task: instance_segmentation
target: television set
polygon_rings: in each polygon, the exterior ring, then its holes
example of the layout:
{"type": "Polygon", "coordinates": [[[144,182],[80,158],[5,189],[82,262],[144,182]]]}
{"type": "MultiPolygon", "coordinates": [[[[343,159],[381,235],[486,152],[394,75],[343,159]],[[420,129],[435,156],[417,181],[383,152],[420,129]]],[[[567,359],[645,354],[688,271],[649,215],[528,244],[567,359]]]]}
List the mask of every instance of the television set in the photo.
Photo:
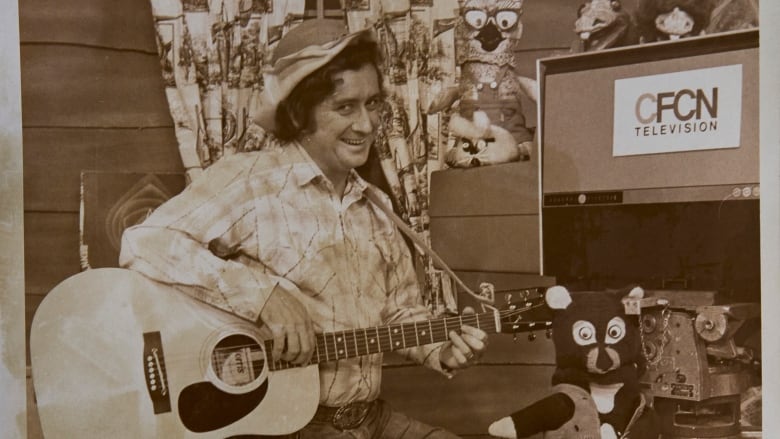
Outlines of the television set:
{"type": "Polygon", "coordinates": [[[651,289],[685,289],[717,291],[722,301],[760,301],[759,164],[759,90],[758,29],[754,29],[542,59],[537,64],[540,91],[538,121],[543,222],[543,272],[575,288],[605,288],[639,284],[651,289]]]}

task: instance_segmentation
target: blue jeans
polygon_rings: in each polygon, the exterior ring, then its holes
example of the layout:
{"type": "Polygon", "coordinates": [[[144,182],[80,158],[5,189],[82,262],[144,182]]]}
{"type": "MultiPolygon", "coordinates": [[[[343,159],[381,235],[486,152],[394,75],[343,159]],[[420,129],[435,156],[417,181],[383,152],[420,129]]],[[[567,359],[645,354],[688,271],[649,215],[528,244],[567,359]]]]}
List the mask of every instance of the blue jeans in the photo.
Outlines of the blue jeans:
{"type": "Polygon", "coordinates": [[[359,427],[349,430],[340,430],[334,427],[330,422],[318,421],[313,421],[296,434],[282,437],[292,439],[456,439],[460,437],[439,427],[434,427],[420,422],[392,409],[387,402],[380,400],[371,410],[365,420],[359,427]]]}
{"type": "Polygon", "coordinates": [[[460,437],[441,428],[428,425],[411,418],[400,412],[393,410],[387,402],[380,400],[371,410],[361,426],[351,430],[338,430],[328,422],[313,421],[299,432],[300,439],[426,439],[456,439],[460,437]]]}

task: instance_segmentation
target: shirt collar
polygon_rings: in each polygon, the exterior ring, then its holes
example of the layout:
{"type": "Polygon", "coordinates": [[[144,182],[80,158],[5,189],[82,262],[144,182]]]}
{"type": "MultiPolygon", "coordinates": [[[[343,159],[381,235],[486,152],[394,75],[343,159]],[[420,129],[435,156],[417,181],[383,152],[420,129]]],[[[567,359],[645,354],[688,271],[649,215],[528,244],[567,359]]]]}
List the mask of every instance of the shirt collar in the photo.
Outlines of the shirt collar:
{"type": "MultiPolygon", "coordinates": [[[[301,187],[316,181],[328,182],[327,178],[300,143],[296,141],[293,141],[284,147],[292,147],[299,156],[301,160],[295,163],[291,171],[296,184],[301,187]]],[[[350,196],[354,198],[360,198],[369,185],[353,168],[349,173],[347,179],[347,183],[344,198],[350,196]]]]}

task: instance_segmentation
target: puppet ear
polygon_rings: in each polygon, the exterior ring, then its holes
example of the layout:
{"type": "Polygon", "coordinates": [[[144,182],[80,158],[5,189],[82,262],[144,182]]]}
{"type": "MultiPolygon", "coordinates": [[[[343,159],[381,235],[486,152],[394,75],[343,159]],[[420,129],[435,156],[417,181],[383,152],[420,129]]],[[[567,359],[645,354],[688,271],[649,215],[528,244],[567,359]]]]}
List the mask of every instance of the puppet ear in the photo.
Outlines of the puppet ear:
{"type": "Polygon", "coordinates": [[[569,292],[565,287],[561,286],[553,286],[547,290],[545,295],[545,299],[547,303],[550,308],[555,309],[562,310],[567,308],[572,302],[571,296],[569,292]]]}
{"type": "Polygon", "coordinates": [[[633,287],[626,297],[628,298],[635,299],[640,299],[644,298],[645,293],[642,287],[638,286],[633,287]]]}
{"type": "Polygon", "coordinates": [[[621,299],[624,309],[625,315],[640,315],[641,313],[642,300],[645,294],[644,290],[641,287],[637,286],[632,288],[628,294],[621,299]]]}

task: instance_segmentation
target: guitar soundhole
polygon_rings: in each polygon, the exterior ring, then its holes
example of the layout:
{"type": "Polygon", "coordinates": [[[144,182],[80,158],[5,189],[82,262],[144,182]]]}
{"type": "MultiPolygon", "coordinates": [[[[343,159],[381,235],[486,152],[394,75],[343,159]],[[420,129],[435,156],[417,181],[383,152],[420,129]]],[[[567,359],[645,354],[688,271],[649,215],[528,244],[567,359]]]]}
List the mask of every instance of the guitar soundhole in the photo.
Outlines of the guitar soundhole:
{"type": "Polygon", "coordinates": [[[231,387],[240,387],[251,383],[257,379],[263,371],[265,366],[265,360],[263,350],[256,340],[246,335],[240,334],[233,334],[219,341],[214,348],[211,357],[211,366],[217,378],[225,384],[231,387]]]}

